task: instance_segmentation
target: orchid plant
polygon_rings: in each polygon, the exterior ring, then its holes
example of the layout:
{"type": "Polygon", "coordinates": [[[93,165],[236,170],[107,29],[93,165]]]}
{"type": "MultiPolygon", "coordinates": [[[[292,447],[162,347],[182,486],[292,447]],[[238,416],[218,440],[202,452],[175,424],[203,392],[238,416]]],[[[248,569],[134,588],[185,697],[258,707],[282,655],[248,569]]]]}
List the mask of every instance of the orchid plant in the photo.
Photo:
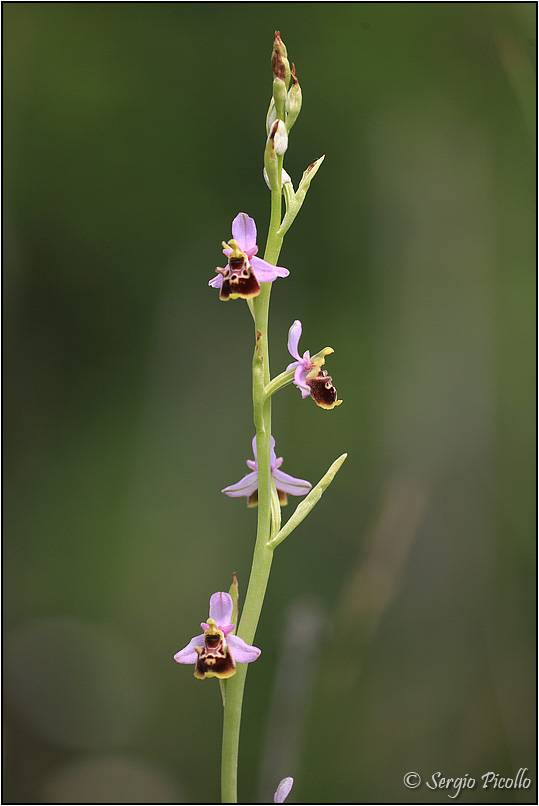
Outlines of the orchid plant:
{"type": "MultiPolygon", "coordinates": [[[[308,349],[301,356],[298,349],[303,326],[299,320],[294,321],[288,333],[288,349],[293,359],[283,372],[271,379],[270,373],[268,335],[268,314],[272,282],[289,275],[289,269],[277,265],[284,236],[300,210],[311,182],[325,157],[320,158],[309,165],[295,190],[291,179],[282,166],[290,131],[301,109],[302,94],[293,63],[291,67],[280,34],[276,31],[272,53],[273,91],[266,120],[267,138],[264,154],[264,176],[271,193],[270,222],[264,258],[258,257],[257,228],[252,217],[240,211],[232,223],[232,239],[221,244],[228,263],[224,268],[219,267],[208,285],[219,290],[219,300],[246,300],[254,323],[254,353],[252,365],[253,412],[256,433],[252,443],[254,460],[246,460],[250,472],[239,481],[221,490],[229,497],[246,497],[248,507],[258,506],[257,533],[248,588],[241,618],[238,623],[239,607],[238,585],[235,573],[229,592],[222,591],[211,594],[208,619],[200,625],[203,631],[173,656],[178,663],[194,665],[194,677],[200,679],[219,678],[224,712],[221,773],[221,793],[223,803],[237,803],[237,776],[241,710],[248,665],[260,656],[261,650],[253,644],[268,582],[274,551],[308,514],[334,478],[348,454],[340,456],[314,488],[308,481],[291,476],[280,469],[283,459],[276,456],[271,420],[271,397],[281,389],[294,383],[304,400],[310,396],[319,407],[330,411],[341,404],[331,377],[321,368],[332,349],[327,347],[312,356],[308,349]],[[285,524],[281,526],[281,507],[287,504],[287,495],[304,497],[285,524]]],[[[292,788],[293,778],[287,777],[280,782],[274,797],[276,803],[283,803],[292,788]]]]}

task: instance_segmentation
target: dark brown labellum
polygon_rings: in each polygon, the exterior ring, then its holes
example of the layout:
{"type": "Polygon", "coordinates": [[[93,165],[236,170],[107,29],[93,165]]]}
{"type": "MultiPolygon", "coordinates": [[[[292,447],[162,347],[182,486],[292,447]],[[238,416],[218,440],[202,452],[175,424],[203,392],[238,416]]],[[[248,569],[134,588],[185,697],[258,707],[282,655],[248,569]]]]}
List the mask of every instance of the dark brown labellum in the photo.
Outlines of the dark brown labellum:
{"type": "Polygon", "coordinates": [[[229,678],[235,674],[235,663],[221,632],[216,632],[205,636],[205,645],[201,648],[197,648],[198,657],[196,662],[194,676],[198,679],[202,679],[214,676],[223,679],[229,678]]]}
{"type": "Polygon", "coordinates": [[[319,369],[318,375],[312,379],[307,377],[306,382],[310,389],[311,396],[320,407],[327,409],[333,409],[337,404],[337,392],[332,382],[332,378],[328,375],[326,371],[319,369]]]}
{"type": "Polygon", "coordinates": [[[243,257],[235,258],[231,257],[227,268],[222,272],[223,276],[223,280],[220,292],[220,299],[224,300],[240,298],[247,299],[257,296],[260,292],[260,285],[256,277],[250,264],[243,257]]]}

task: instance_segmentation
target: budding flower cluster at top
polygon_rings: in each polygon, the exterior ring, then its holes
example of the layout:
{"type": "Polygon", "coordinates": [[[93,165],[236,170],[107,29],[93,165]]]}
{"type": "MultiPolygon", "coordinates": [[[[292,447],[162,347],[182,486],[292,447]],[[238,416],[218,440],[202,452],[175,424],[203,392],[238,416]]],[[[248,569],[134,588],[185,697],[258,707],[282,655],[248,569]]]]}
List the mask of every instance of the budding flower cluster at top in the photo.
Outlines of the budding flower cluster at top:
{"type": "Polygon", "coordinates": [[[270,187],[278,189],[280,185],[278,159],[284,155],[288,146],[288,134],[300,112],[302,99],[301,89],[296,75],[294,63],[291,67],[287,57],[287,51],[278,31],[275,34],[271,60],[273,76],[273,93],[266,118],[266,129],[268,137],[264,159],[264,166],[270,187]]]}
{"type": "Polygon", "coordinates": [[[294,64],[290,66],[287,56],[287,51],[278,31],[275,34],[271,61],[273,74],[273,95],[268,114],[267,127],[269,136],[271,124],[277,117],[284,121],[289,132],[298,116],[301,108],[302,95],[294,64]],[[293,84],[289,89],[291,79],[293,84]]]}

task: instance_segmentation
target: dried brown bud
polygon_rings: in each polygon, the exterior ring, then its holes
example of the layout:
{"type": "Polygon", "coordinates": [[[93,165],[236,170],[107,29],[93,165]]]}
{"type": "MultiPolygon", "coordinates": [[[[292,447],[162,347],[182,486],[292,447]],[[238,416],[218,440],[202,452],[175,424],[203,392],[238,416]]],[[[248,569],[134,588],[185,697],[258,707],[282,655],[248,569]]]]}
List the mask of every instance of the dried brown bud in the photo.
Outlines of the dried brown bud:
{"type": "Polygon", "coordinates": [[[271,61],[273,76],[285,82],[286,89],[290,81],[290,68],[287,56],[287,50],[280,36],[280,32],[276,31],[274,41],[271,61]]]}

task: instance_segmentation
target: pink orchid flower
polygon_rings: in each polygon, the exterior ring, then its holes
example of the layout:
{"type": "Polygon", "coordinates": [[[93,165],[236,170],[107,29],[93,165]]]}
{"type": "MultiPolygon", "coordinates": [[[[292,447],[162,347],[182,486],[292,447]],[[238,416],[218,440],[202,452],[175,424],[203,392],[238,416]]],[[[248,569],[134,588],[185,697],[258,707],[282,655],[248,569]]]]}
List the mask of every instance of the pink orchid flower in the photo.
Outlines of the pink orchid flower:
{"type": "Polygon", "coordinates": [[[296,359],[287,366],[287,370],[295,369],[293,382],[300,391],[303,399],[310,395],[319,407],[330,410],[339,405],[343,402],[337,399],[337,392],[332,382],[332,378],[320,367],[325,361],[324,356],[334,351],[329,347],[315,359],[311,359],[309,350],[305,351],[302,357],[299,353],[299,342],[302,332],[302,323],[296,319],[290,328],[287,342],[288,350],[292,357],[296,359]]]}
{"type": "Polygon", "coordinates": [[[232,222],[232,232],[233,238],[227,243],[223,242],[223,252],[228,258],[228,264],[226,268],[216,268],[217,276],[209,281],[209,285],[220,289],[219,299],[224,300],[240,298],[247,299],[257,296],[260,292],[260,283],[272,282],[279,277],[286,277],[290,274],[287,268],[275,266],[260,258],[255,256],[258,250],[257,242],[257,231],[255,221],[245,213],[239,213],[232,222]]]}
{"type": "MultiPolygon", "coordinates": [[[[307,481],[290,476],[279,469],[284,458],[277,458],[275,451],[275,439],[271,435],[271,453],[270,458],[271,472],[279,497],[281,505],[287,505],[287,495],[302,496],[309,492],[312,485],[307,481]]],[[[247,460],[247,465],[253,472],[249,473],[236,483],[220,491],[231,497],[248,497],[247,505],[251,508],[258,505],[258,473],[257,458],[256,435],[252,441],[254,460],[247,460]]]]}
{"type": "Polygon", "coordinates": [[[234,625],[230,623],[233,610],[233,602],[231,596],[225,592],[216,592],[210,597],[209,617],[207,622],[201,623],[202,634],[194,637],[185,647],[174,655],[175,661],[182,664],[195,664],[194,676],[198,679],[217,677],[223,679],[233,676],[236,671],[236,663],[251,663],[259,657],[261,650],[248,644],[238,636],[229,634],[234,630],[234,625]]]}

